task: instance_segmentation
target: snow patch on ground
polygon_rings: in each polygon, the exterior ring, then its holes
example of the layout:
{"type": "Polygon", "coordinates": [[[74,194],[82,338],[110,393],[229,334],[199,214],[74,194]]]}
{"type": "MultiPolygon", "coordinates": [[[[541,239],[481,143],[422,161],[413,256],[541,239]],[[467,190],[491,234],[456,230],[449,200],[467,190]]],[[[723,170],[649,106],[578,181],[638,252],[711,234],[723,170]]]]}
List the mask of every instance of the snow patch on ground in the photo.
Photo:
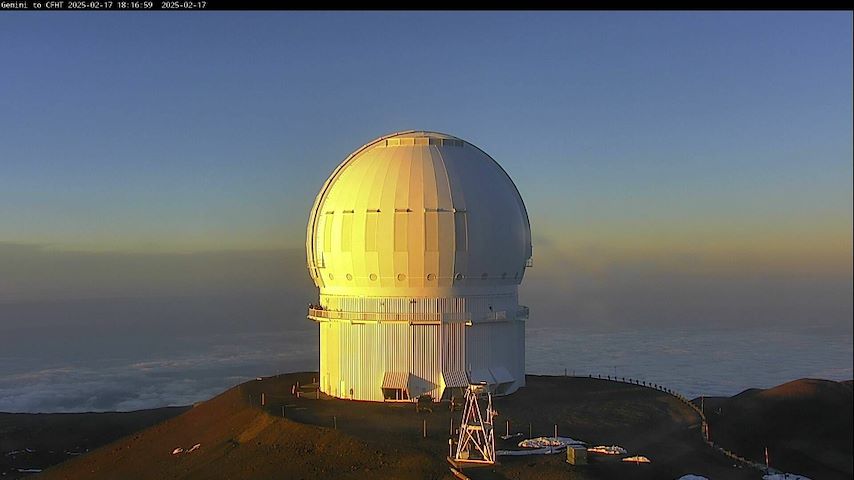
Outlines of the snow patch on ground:
{"type": "Polygon", "coordinates": [[[522,440],[518,445],[519,447],[526,448],[560,447],[565,447],[571,445],[584,445],[584,442],[567,437],[537,437],[535,438],[522,440]]]}
{"type": "Polygon", "coordinates": [[[591,447],[587,449],[588,452],[609,455],[622,455],[627,453],[627,450],[622,447],[614,445],[610,446],[604,446],[600,445],[600,446],[591,447]]]}
{"type": "Polygon", "coordinates": [[[651,463],[650,459],[648,457],[642,456],[633,456],[631,457],[627,457],[622,459],[623,462],[644,463],[651,463]]]}

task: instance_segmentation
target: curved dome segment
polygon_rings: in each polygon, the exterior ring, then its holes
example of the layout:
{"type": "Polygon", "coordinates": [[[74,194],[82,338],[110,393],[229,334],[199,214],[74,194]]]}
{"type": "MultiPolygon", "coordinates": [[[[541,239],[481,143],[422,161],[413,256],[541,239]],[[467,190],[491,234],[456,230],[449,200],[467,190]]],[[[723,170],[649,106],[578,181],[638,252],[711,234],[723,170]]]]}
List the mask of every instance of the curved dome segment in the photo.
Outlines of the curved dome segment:
{"type": "Polygon", "coordinates": [[[440,288],[470,286],[519,285],[531,252],[530,226],[523,202],[512,180],[494,160],[478,148],[453,136],[429,132],[405,132],[380,138],[357,150],[340,165],[326,183],[317,198],[309,220],[307,235],[308,266],[316,285],[327,289],[350,288],[440,288]]]}

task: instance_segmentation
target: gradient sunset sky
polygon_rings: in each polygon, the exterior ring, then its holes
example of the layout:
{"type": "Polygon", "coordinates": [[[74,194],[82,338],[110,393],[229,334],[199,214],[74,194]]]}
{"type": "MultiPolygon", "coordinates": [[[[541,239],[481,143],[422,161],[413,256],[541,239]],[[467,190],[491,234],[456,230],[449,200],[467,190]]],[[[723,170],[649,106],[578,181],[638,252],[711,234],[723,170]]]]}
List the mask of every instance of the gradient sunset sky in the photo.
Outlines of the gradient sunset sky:
{"type": "Polygon", "coordinates": [[[573,302],[572,315],[594,322],[655,321],[656,315],[679,319],[699,311],[702,318],[765,322],[785,317],[789,323],[850,325],[852,284],[852,12],[792,13],[595,13],[312,13],[308,12],[54,13],[4,12],[0,24],[0,302],[258,288],[311,289],[301,258],[309,209],[324,179],[351,151],[380,135],[407,129],[435,130],[459,136],[484,149],[510,173],[527,204],[534,237],[534,262],[522,290],[523,302],[532,305],[532,320],[567,313],[563,302],[573,302]]]}

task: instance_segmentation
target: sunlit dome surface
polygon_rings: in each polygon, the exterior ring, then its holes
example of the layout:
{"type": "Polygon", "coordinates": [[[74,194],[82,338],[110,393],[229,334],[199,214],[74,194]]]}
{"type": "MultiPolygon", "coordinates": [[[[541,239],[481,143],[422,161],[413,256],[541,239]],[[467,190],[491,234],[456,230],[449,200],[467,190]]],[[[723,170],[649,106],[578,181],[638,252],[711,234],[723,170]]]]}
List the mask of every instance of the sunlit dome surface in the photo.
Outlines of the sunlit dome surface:
{"type": "Polygon", "coordinates": [[[531,251],[531,233],[525,206],[512,180],[496,161],[477,147],[456,137],[435,132],[409,131],[378,138],[354,152],[334,171],[319,193],[310,215],[307,232],[307,251],[309,268],[316,284],[323,290],[344,292],[354,286],[363,291],[394,289],[464,289],[517,285],[521,282],[531,251]]]}
{"type": "Polygon", "coordinates": [[[461,393],[472,382],[485,382],[496,395],[510,394],[525,384],[525,322],[530,312],[518,302],[518,289],[531,255],[531,235],[526,211],[518,191],[506,172],[487,153],[456,137],[432,132],[412,131],[383,136],[358,149],[335,169],[317,196],[307,227],[308,268],[319,289],[318,303],[309,305],[307,317],[319,324],[320,390],[335,397],[375,401],[409,401],[425,394],[438,401],[461,393]]]}

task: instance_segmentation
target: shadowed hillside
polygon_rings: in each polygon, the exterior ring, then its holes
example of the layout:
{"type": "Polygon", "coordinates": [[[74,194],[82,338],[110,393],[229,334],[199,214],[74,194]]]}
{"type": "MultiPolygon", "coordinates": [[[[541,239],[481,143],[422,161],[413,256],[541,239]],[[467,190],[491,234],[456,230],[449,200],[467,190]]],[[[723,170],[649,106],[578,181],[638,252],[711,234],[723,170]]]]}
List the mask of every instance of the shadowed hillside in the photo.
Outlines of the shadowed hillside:
{"type": "MultiPolygon", "coordinates": [[[[99,478],[110,479],[221,478],[375,478],[381,468],[388,475],[399,478],[440,478],[445,469],[437,469],[429,456],[424,453],[401,447],[382,451],[361,440],[336,430],[298,423],[271,415],[254,405],[245,383],[196,406],[184,414],[106,446],[92,453],[48,470],[38,477],[50,479],[99,478]],[[172,455],[173,450],[178,447],[188,450],[197,444],[201,445],[195,452],[172,455]]],[[[288,379],[294,382],[296,375],[288,379]]]]}
{"type": "Polygon", "coordinates": [[[768,447],[771,466],[782,470],[822,479],[850,479],[854,473],[852,466],[852,433],[854,429],[852,418],[852,381],[840,382],[812,379],[801,379],[768,389],[749,389],[731,398],[717,397],[704,399],[705,412],[709,422],[711,439],[726,448],[759,462],[764,462],[764,448],[768,447]]]}
{"type": "MultiPolygon", "coordinates": [[[[305,395],[297,400],[290,393],[293,383],[310,384],[315,373],[282,375],[244,383],[172,419],[50,469],[38,477],[47,479],[276,478],[300,479],[327,478],[393,478],[412,479],[451,478],[446,461],[451,415],[446,404],[435,405],[432,413],[416,413],[412,403],[373,403],[324,398],[316,401],[313,388],[304,388],[305,395]],[[173,455],[175,448],[186,450],[173,455]],[[185,452],[199,443],[197,450],[185,452]]],[[[654,463],[640,466],[609,458],[591,458],[591,465],[576,468],[566,464],[564,455],[504,458],[500,466],[472,474],[475,479],[573,479],[676,478],[691,472],[713,478],[756,478],[757,472],[738,468],[703,444],[699,434],[699,418],[690,408],[666,393],[641,386],[590,378],[528,376],[528,386],[508,397],[495,399],[499,415],[496,425],[501,435],[510,421],[510,431],[550,436],[556,423],[562,434],[597,444],[620,444],[634,454],[647,455],[654,463]]],[[[498,440],[498,448],[514,448],[518,438],[508,441],[498,440]]],[[[453,417],[458,426],[460,412],[454,412],[453,417]]]]}
{"type": "Polygon", "coordinates": [[[29,414],[25,413],[0,413],[0,475],[5,479],[13,479],[25,475],[17,470],[39,469],[80,455],[105,444],[163,421],[186,411],[190,407],[168,407],[155,409],[126,412],[29,414]]]}

